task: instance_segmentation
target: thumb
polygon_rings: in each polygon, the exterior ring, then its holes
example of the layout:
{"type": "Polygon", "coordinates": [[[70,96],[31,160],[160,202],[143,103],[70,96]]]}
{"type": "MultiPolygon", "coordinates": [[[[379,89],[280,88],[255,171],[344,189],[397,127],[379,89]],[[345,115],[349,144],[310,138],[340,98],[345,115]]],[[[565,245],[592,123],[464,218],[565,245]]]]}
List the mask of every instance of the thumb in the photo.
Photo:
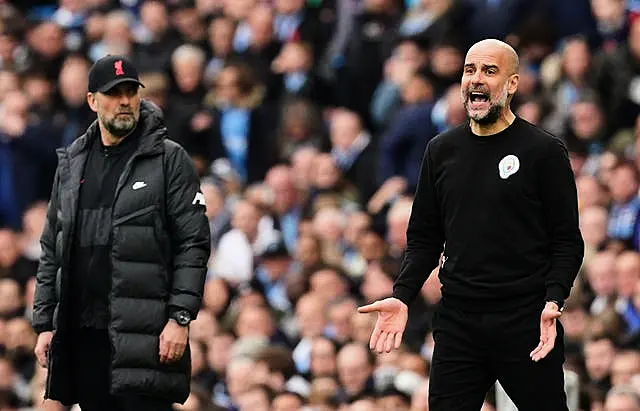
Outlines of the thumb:
{"type": "Polygon", "coordinates": [[[359,313],[367,313],[376,312],[380,310],[380,303],[381,302],[378,301],[374,302],[374,303],[359,307],[358,310],[359,313]]]}

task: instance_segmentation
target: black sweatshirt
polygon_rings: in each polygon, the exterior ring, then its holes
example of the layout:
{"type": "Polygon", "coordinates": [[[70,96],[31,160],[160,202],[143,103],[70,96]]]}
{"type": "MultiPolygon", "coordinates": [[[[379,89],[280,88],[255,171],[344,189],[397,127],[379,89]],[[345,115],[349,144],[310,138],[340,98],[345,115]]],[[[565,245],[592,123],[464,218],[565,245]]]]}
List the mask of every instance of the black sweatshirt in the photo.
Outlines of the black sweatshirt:
{"type": "Polygon", "coordinates": [[[575,183],[566,148],[561,141],[520,118],[501,132],[490,136],[473,135],[469,123],[450,130],[431,140],[426,149],[407,233],[408,242],[400,274],[395,282],[393,296],[409,305],[419,292],[432,269],[437,266],[444,245],[444,261],[440,269],[443,303],[474,311],[497,311],[549,300],[562,301],[566,299],[582,262],[584,247],[578,224],[577,196],[575,183]]]}

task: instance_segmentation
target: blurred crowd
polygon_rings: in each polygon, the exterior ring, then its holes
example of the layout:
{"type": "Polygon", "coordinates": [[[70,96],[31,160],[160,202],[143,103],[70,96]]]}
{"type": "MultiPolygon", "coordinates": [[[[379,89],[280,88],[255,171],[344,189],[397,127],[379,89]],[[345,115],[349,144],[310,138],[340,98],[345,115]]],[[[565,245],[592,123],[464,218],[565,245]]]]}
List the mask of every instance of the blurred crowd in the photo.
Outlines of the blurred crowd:
{"type": "MultiPolygon", "coordinates": [[[[145,87],[140,92],[163,110],[169,135],[190,153],[201,176],[212,235],[212,252],[202,310],[191,326],[192,394],[177,410],[426,411],[432,345],[430,316],[440,297],[436,266],[413,307],[401,350],[389,354],[373,355],[367,345],[376,317],[355,313],[358,306],[390,295],[406,243],[406,229],[423,152],[430,138],[467,120],[460,98],[459,83],[466,49],[475,41],[489,37],[507,40],[520,54],[520,87],[512,105],[516,114],[562,138],[568,146],[578,188],[581,228],[586,244],[585,260],[561,320],[566,330],[566,368],[578,376],[579,401],[572,411],[639,411],[640,403],[640,0],[111,0],[0,1],[0,392],[0,411],[65,409],[60,404],[42,399],[47,370],[36,365],[33,350],[36,338],[29,321],[44,218],[57,160],[56,149],[68,146],[96,118],[86,103],[87,71],[95,60],[107,54],[126,54],[137,64],[145,87]]],[[[495,392],[489,392],[482,411],[495,411],[495,392]]]]}

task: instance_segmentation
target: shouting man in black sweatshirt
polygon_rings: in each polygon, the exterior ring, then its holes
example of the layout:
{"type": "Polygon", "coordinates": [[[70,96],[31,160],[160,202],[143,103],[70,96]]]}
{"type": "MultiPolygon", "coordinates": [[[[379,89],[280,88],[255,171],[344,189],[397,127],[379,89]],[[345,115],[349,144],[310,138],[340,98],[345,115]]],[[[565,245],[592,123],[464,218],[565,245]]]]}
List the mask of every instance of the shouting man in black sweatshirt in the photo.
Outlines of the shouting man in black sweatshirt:
{"type": "Polygon", "coordinates": [[[431,139],[426,150],[407,233],[408,241],[405,257],[391,297],[360,308],[361,313],[378,312],[378,318],[369,346],[382,354],[400,346],[408,315],[408,308],[444,252],[439,272],[443,296],[434,316],[435,347],[430,375],[429,406],[431,411],[478,411],[487,392],[498,379],[520,411],[567,411],[563,373],[564,351],[562,325],[557,321],[583,259],[583,241],[579,230],[576,187],[566,148],[561,141],[514,115],[509,106],[518,86],[518,56],[510,45],[490,38],[477,43],[467,52],[461,84],[461,94],[470,122],[431,139]]]}

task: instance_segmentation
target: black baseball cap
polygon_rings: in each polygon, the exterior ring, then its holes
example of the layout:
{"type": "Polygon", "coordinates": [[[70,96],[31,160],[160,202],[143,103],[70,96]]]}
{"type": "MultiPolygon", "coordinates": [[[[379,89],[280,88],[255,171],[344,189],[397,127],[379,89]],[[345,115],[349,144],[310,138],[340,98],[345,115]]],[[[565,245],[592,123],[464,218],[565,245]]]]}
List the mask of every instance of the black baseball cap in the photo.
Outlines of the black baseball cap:
{"type": "Polygon", "coordinates": [[[118,55],[107,55],[94,63],[89,72],[88,87],[88,91],[93,93],[98,92],[106,92],[118,84],[126,82],[131,82],[136,83],[142,87],[145,87],[139,80],[137,69],[129,59],[124,56],[118,55]]]}

